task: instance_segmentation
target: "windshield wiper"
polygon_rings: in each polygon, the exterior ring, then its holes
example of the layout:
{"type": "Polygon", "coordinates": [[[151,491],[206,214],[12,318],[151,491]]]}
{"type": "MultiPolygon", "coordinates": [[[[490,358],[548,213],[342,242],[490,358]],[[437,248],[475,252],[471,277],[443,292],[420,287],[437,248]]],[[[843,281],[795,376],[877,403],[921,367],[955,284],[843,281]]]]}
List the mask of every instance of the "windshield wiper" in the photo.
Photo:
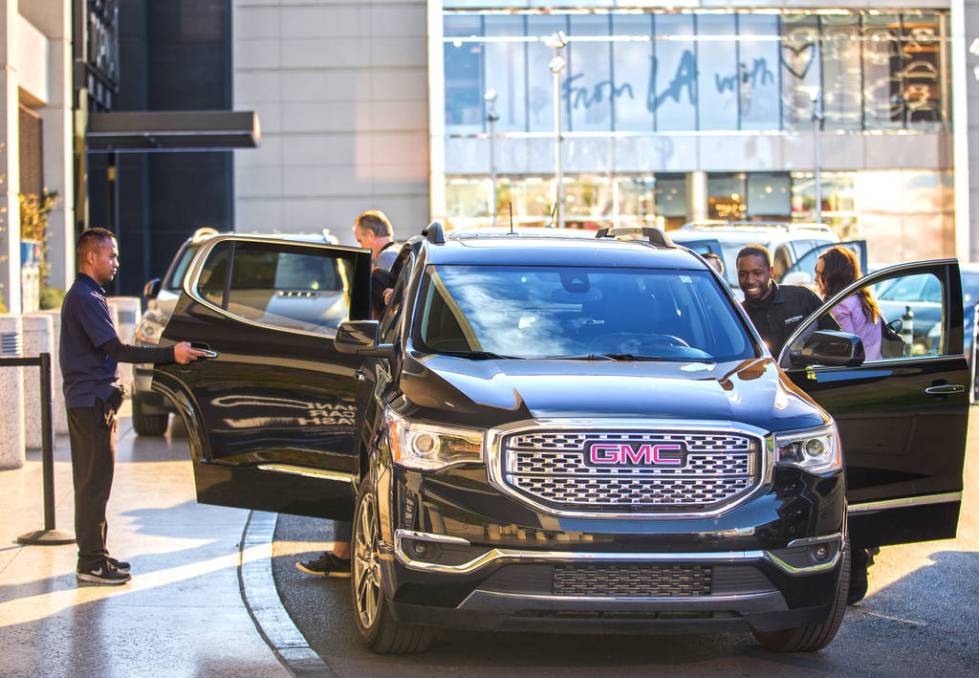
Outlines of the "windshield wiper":
{"type": "Polygon", "coordinates": [[[605,354],[580,354],[576,355],[555,355],[547,356],[543,359],[552,360],[587,360],[604,361],[613,360],[615,359],[605,354]]]}

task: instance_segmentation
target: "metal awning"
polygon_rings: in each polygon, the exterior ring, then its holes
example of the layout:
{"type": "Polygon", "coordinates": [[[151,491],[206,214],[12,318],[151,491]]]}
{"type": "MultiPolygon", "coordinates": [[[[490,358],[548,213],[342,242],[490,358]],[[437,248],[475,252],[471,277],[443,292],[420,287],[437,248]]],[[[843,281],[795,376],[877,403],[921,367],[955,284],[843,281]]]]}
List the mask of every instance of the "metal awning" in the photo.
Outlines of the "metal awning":
{"type": "Polygon", "coordinates": [[[227,150],[242,148],[257,148],[261,137],[258,115],[252,111],[126,111],[122,112],[89,113],[86,134],[87,151],[98,153],[125,152],[174,152],[227,150]]]}

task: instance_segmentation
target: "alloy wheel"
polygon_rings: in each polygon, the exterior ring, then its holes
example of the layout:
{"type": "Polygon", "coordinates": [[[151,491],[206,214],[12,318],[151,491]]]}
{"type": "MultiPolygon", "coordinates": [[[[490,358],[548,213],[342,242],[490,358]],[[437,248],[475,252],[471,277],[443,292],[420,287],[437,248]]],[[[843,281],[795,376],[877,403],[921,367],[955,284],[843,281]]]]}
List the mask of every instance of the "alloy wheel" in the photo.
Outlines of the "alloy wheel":
{"type": "Polygon", "coordinates": [[[357,535],[354,546],[355,603],[361,624],[365,629],[371,628],[377,616],[381,592],[381,575],[377,544],[378,539],[376,513],[376,505],[372,495],[366,494],[360,504],[357,518],[358,524],[357,535]]]}

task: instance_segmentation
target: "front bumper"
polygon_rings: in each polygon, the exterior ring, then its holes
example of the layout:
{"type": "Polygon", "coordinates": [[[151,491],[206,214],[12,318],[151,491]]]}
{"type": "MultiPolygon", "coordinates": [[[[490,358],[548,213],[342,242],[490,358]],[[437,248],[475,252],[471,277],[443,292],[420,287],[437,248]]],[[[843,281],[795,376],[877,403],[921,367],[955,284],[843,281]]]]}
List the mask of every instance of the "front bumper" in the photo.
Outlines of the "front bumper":
{"type": "Polygon", "coordinates": [[[389,576],[403,584],[391,601],[392,612],[401,622],[499,631],[622,632],[772,631],[822,621],[829,613],[840,574],[843,540],[841,534],[803,540],[779,551],[628,553],[546,551],[492,548],[464,562],[463,548],[473,548],[466,540],[415,532],[397,531],[393,556],[388,562],[389,576]],[[644,568],[676,568],[695,567],[712,572],[709,595],[633,595],[621,590],[614,594],[572,595],[557,590],[555,568],[595,569],[644,576],[644,568]],[[809,590],[813,595],[792,606],[783,591],[809,590]],[[828,555],[822,562],[805,564],[811,549],[822,546],[828,555]],[[421,560],[413,553],[421,550],[445,564],[421,560]]]}

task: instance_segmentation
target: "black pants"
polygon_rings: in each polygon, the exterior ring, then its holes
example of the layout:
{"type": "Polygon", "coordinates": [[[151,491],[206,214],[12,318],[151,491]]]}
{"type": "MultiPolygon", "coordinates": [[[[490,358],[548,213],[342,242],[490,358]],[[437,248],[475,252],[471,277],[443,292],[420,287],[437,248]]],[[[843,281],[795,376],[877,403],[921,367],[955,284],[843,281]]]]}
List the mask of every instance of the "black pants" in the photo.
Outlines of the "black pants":
{"type": "Polygon", "coordinates": [[[114,408],[98,399],[94,407],[68,408],[68,417],[75,504],[75,530],[78,547],[78,569],[97,568],[109,555],[106,546],[107,523],[106,516],[106,507],[110,494],[114,471],[115,439],[117,424],[114,408]]]}

